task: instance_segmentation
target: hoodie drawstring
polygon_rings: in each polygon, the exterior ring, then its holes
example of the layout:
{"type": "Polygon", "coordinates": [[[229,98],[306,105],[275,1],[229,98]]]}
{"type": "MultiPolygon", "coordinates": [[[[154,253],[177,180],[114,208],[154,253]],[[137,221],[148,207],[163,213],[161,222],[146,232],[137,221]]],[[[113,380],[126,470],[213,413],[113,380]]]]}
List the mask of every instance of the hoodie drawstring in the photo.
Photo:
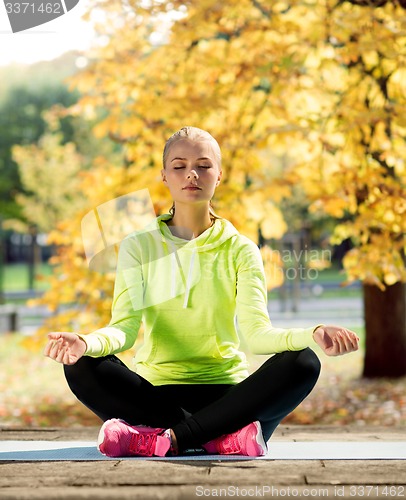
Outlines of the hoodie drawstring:
{"type": "Polygon", "coordinates": [[[174,298],[176,294],[176,290],[175,286],[176,282],[176,262],[175,249],[171,256],[171,298],[174,298]]]}
{"type": "Polygon", "coordinates": [[[189,265],[189,270],[187,279],[186,284],[185,298],[184,299],[183,308],[187,308],[188,306],[188,301],[190,292],[190,288],[192,277],[194,262],[195,257],[196,253],[196,249],[193,249],[190,266],[189,265]]]}
{"type": "Polygon", "coordinates": [[[191,257],[191,261],[189,267],[187,279],[185,277],[181,263],[178,255],[177,250],[173,242],[170,242],[173,250],[171,260],[172,260],[171,271],[171,298],[175,297],[176,291],[175,287],[176,283],[176,267],[175,262],[176,262],[180,272],[182,280],[185,286],[185,294],[184,299],[183,308],[187,308],[188,304],[193,274],[193,270],[195,258],[197,252],[196,248],[193,249],[191,257]]]}

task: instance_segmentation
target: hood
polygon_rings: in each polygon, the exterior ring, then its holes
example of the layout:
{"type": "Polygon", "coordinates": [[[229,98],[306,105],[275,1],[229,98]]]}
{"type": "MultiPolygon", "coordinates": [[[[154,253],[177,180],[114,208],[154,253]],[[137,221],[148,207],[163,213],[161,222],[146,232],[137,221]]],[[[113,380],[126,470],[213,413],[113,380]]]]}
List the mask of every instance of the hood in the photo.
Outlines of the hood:
{"type": "Polygon", "coordinates": [[[190,240],[186,240],[173,235],[165,221],[170,220],[173,216],[170,214],[164,214],[157,217],[156,222],[163,239],[166,243],[170,242],[177,247],[181,246],[184,249],[189,249],[201,252],[207,251],[219,246],[232,237],[238,234],[237,230],[230,222],[225,219],[220,218],[215,220],[214,224],[197,237],[190,240]]]}
{"type": "Polygon", "coordinates": [[[202,252],[208,251],[218,247],[231,238],[239,234],[235,227],[228,221],[222,218],[216,219],[213,225],[197,237],[190,240],[186,240],[173,235],[165,221],[170,220],[173,216],[170,214],[164,214],[157,217],[149,226],[149,230],[152,230],[166,247],[168,253],[165,259],[160,259],[166,275],[169,266],[171,270],[168,284],[171,298],[184,294],[183,308],[187,308],[189,305],[190,290],[200,281],[201,275],[201,270],[200,259],[203,258],[202,252]],[[169,262],[165,261],[168,257],[169,262]]]}

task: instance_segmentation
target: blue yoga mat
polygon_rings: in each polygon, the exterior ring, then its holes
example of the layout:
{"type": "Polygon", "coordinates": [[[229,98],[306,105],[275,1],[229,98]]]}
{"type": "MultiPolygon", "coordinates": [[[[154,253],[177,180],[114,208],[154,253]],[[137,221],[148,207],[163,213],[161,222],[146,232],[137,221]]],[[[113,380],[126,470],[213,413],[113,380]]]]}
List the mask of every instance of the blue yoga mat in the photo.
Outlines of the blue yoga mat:
{"type": "Polygon", "coordinates": [[[97,449],[95,442],[81,441],[0,441],[0,461],[88,461],[111,460],[164,460],[169,461],[185,460],[204,461],[245,460],[313,460],[317,459],[332,460],[371,460],[406,459],[406,441],[400,442],[284,442],[277,441],[269,443],[269,450],[267,455],[262,457],[248,457],[232,455],[206,455],[166,457],[153,457],[149,458],[139,457],[111,458],[103,456],[97,449]]]}

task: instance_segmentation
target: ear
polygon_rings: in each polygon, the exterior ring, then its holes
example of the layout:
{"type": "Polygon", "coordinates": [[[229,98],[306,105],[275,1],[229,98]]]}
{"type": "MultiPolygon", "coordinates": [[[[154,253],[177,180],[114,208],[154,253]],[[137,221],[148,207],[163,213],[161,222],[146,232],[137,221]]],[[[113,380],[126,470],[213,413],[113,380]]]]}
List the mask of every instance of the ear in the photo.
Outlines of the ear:
{"type": "Polygon", "coordinates": [[[222,173],[223,173],[221,169],[219,172],[219,174],[217,180],[216,185],[217,187],[220,183],[220,181],[222,177],[222,173]]]}
{"type": "Polygon", "coordinates": [[[167,182],[166,180],[165,169],[161,169],[161,174],[162,180],[165,184],[167,182]]]}

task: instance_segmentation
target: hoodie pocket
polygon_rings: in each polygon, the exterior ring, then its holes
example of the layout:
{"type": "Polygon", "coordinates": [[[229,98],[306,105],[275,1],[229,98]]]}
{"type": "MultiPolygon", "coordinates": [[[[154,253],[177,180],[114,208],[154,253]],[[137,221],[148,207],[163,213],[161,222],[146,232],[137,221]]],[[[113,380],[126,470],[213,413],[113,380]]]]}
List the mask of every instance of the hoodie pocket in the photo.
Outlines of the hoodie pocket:
{"type": "Polygon", "coordinates": [[[148,363],[159,363],[189,361],[194,359],[203,362],[212,362],[216,359],[220,359],[221,355],[217,343],[217,337],[216,332],[207,333],[207,329],[204,328],[204,323],[191,321],[187,316],[193,315],[193,311],[189,311],[182,316],[182,312],[175,313],[169,309],[161,309],[155,323],[154,328],[149,339],[151,348],[148,358],[148,363]],[[192,326],[202,324],[202,329],[192,326]]]}

